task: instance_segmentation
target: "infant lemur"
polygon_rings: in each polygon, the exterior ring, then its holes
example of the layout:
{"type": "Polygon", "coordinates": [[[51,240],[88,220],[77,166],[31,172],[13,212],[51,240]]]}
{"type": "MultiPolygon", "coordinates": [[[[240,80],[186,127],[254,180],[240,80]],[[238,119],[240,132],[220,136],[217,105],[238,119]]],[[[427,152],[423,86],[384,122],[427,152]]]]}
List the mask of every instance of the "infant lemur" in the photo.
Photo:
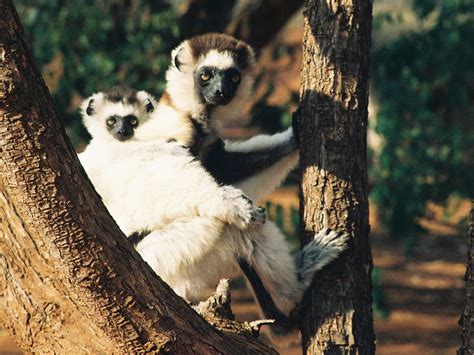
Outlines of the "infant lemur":
{"type": "MultiPolygon", "coordinates": [[[[192,173],[182,161],[193,158],[178,145],[187,147],[220,183],[234,183],[253,199],[260,199],[268,195],[298,162],[297,142],[291,128],[285,132],[271,136],[261,135],[243,142],[225,143],[219,138],[219,128],[224,120],[235,118],[249,96],[254,77],[254,56],[250,46],[229,36],[212,34],[188,39],[172,52],[172,64],[167,73],[167,88],[158,105],[147,93],[130,91],[95,94],[83,104],[84,121],[94,139],[81,158],[93,182],[122,230],[137,241],[137,250],[159,275],[179,294],[188,300],[195,301],[204,297],[203,291],[209,286],[214,286],[220,278],[232,276],[238,263],[249,281],[265,316],[275,318],[281,323],[301,299],[303,293],[312,281],[314,273],[335,258],[344,249],[347,236],[322,230],[293,260],[283,235],[271,221],[261,226],[263,210],[246,210],[247,217],[253,213],[255,224],[247,228],[241,225],[237,228],[234,220],[228,221],[217,216],[203,215],[198,211],[190,212],[197,204],[202,192],[188,189],[188,181],[207,174],[205,185],[210,184],[209,193],[214,193],[216,182],[194,161],[192,173]],[[165,190],[188,191],[172,202],[167,202],[165,190]],[[182,206],[182,211],[174,211],[174,215],[168,213],[167,203],[182,206]],[[110,156],[117,162],[104,167],[103,162],[110,156]],[[164,174],[175,177],[164,183],[158,176],[164,174]],[[137,161],[150,165],[143,172],[137,161]],[[132,192],[129,185],[138,190],[132,192]],[[166,159],[166,164],[157,162],[166,159]]],[[[239,200],[241,196],[232,189],[231,197],[222,194],[212,197],[213,201],[222,198],[239,200]]]]}

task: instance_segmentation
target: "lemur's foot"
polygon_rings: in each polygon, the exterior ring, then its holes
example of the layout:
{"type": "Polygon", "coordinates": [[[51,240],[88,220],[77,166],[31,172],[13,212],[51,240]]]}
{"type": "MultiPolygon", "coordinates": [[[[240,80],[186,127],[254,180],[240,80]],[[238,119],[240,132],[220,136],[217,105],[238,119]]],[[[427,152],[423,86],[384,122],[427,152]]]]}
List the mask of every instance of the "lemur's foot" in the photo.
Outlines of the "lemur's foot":
{"type": "Polygon", "coordinates": [[[226,217],[226,222],[236,225],[239,229],[244,229],[248,228],[250,224],[254,225],[253,224],[261,220],[261,211],[257,211],[259,210],[253,206],[253,202],[239,189],[235,188],[231,186],[224,186],[226,203],[231,204],[231,213],[226,217]]]}
{"type": "Polygon", "coordinates": [[[263,207],[259,206],[259,207],[253,209],[252,214],[251,220],[251,224],[254,226],[258,226],[263,225],[266,221],[266,209],[263,207]]]}
{"type": "Polygon", "coordinates": [[[313,242],[318,244],[321,247],[327,248],[329,250],[333,250],[339,253],[346,249],[348,240],[350,236],[346,232],[342,231],[336,231],[326,228],[317,233],[313,238],[313,242]]]}
{"type": "Polygon", "coordinates": [[[301,275],[303,279],[312,280],[314,273],[318,271],[335,259],[347,248],[347,242],[350,235],[344,232],[339,232],[328,229],[324,229],[314,235],[313,240],[304,247],[301,253],[301,275]]]}

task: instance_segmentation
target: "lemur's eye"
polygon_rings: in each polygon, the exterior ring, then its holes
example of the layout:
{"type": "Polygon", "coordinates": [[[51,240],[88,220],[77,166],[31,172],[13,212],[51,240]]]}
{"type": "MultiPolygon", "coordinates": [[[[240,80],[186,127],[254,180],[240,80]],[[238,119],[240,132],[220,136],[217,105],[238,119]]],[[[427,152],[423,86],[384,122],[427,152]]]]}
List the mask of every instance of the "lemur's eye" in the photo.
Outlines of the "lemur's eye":
{"type": "Polygon", "coordinates": [[[108,126],[112,126],[116,123],[116,119],[114,118],[108,118],[106,122],[108,126]]]}
{"type": "Polygon", "coordinates": [[[132,126],[135,126],[139,123],[138,122],[137,118],[131,118],[130,121],[129,121],[132,126]]]}
{"type": "Polygon", "coordinates": [[[240,81],[241,78],[239,74],[234,74],[231,78],[232,82],[236,83],[240,81]]]}
{"type": "Polygon", "coordinates": [[[211,77],[211,75],[207,73],[203,72],[202,74],[201,72],[200,78],[204,81],[208,81],[211,77]]]}

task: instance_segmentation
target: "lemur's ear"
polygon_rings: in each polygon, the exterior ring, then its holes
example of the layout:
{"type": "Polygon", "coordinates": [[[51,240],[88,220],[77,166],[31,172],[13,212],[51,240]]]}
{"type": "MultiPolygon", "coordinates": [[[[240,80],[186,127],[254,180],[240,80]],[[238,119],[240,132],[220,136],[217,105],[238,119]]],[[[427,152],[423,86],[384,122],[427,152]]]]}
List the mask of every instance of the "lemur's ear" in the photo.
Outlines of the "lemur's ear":
{"type": "Polygon", "coordinates": [[[86,113],[89,117],[90,116],[93,114],[93,107],[94,99],[91,98],[89,101],[89,102],[86,109],[86,113]]]}
{"type": "Polygon", "coordinates": [[[149,99],[147,99],[146,102],[145,109],[147,113],[149,113],[153,111],[154,110],[154,106],[151,100],[149,99]]]}
{"type": "Polygon", "coordinates": [[[180,45],[173,50],[171,54],[172,59],[172,63],[174,67],[180,71],[182,63],[179,58],[179,56],[183,49],[184,49],[182,45],[180,45]]]}

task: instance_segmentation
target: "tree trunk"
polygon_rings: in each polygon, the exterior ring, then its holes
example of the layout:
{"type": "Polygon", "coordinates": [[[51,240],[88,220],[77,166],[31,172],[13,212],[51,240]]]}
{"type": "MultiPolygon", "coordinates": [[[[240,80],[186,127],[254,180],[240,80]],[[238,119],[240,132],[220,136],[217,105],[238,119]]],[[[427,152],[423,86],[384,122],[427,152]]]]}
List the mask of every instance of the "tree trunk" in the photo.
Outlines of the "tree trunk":
{"type": "Polygon", "coordinates": [[[11,0],[0,0],[0,283],[0,320],[24,350],[42,353],[66,353],[71,352],[120,353],[167,352],[179,354],[196,353],[259,353],[272,353],[269,349],[254,339],[230,332],[221,332],[215,329],[196,313],[153,273],[131,246],[108,213],[83,171],[54,108],[48,91],[34,63],[11,0]]]}
{"type": "Polygon", "coordinates": [[[368,72],[371,24],[371,0],[306,0],[304,14],[303,63],[302,72],[300,138],[301,146],[301,194],[302,242],[308,242],[315,232],[325,227],[347,231],[352,236],[349,249],[342,257],[317,276],[317,280],[305,299],[302,329],[304,351],[309,354],[344,353],[374,354],[375,346],[371,305],[371,281],[372,260],[369,239],[366,140],[367,128],[368,72]]]}
{"type": "Polygon", "coordinates": [[[469,243],[467,266],[465,277],[466,285],[466,299],[463,313],[461,317],[462,335],[462,343],[460,349],[458,350],[458,354],[474,354],[474,322],[473,318],[474,302],[474,228],[474,199],[471,203],[469,243]]]}

